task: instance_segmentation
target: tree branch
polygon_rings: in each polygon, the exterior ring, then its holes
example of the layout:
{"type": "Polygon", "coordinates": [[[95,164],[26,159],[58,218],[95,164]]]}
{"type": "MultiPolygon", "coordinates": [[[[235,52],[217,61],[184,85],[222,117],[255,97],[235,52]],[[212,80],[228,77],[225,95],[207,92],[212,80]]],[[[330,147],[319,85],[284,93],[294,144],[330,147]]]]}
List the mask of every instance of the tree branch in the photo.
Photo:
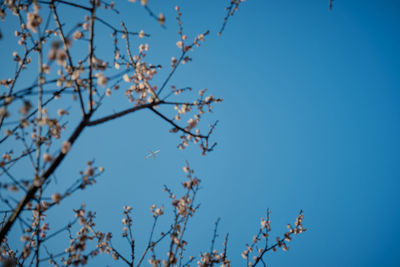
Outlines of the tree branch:
{"type": "MultiPolygon", "coordinates": [[[[41,179],[41,183],[38,185],[33,183],[24,197],[20,201],[9,218],[0,231],[0,244],[3,243],[4,238],[28,202],[35,198],[35,195],[41,186],[50,176],[57,168],[65,157],[67,155],[61,152],[60,152],[56,158],[47,170],[42,174],[41,179]]],[[[88,116],[85,116],[78,126],[77,126],[72,134],[68,140],[72,147],[72,145],[76,140],[82,132],[87,125],[89,118],[88,116]]]]}

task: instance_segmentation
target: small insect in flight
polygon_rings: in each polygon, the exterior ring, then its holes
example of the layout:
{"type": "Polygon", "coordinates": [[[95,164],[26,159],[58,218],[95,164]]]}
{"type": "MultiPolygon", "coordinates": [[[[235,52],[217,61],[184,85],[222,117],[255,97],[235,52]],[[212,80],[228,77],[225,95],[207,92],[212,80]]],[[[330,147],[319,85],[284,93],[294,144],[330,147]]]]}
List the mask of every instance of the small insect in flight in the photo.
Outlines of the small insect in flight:
{"type": "Polygon", "coordinates": [[[156,157],[156,156],[160,151],[159,149],[155,151],[149,151],[149,155],[148,153],[145,157],[145,159],[148,159],[152,157],[154,160],[156,157]]]}

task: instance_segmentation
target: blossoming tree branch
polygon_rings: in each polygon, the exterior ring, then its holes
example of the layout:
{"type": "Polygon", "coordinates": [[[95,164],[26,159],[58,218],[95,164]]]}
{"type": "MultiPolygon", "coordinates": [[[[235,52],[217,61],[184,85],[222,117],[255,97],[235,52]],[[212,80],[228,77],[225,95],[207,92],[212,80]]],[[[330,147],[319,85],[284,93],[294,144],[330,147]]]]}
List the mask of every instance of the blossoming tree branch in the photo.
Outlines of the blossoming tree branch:
{"type": "MultiPolygon", "coordinates": [[[[191,143],[197,144],[203,156],[212,151],[217,144],[211,137],[217,126],[217,121],[209,122],[208,128],[200,127],[200,122],[222,98],[214,96],[206,89],[195,90],[190,87],[180,87],[172,83],[174,75],[183,65],[192,62],[192,53],[202,45],[211,33],[207,30],[194,35],[184,30],[183,15],[180,7],[175,7],[178,32],[176,45],[177,51],[167,66],[148,62],[145,57],[151,51],[146,41],[151,35],[140,29],[140,25],[133,29],[123,22],[117,25],[99,15],[100,10],[119,16],[118,8],[114,3],[100,0],[71,1],[63,0],[3,0],[0,5],[1,28],[12,28],[17,41],[12,57],[13,61],[7,63],[13,70],[10,77],[1,77],[0,86],[0,141],[2,152],[0,163],[0,199],[1,203],[0,260],[6,266],[38,266],[49,262],[55,266],[86,265],[92,257],[105,253],[130,266],[138,266],[147,262],[154,266],[187,266],[194,264],[201,266],[230,266],[227,250],[229,235],[225,237],[222,249],[218,251],[215,244],[218,222],[216,223],[210,251],[189,257],[184,254],[187,243],[184,238],[188,223],[199,207],[196,202],[200,181],[188,164],[183,168],[188,179],[182,184],[186,193],[178,197],[168,187],[164,188],[174,209],[174,219],[171,224],[158,226],[158,218],[164,214],[164,207],[151,206],[151,210],[154,221],[147,244],[143,245],[142,254],[138,254],[132,230],[131,206],[124,206],[122,237],[127,239],[131,251],[130,255],[125,255],[112,242],[113,230],[104,232],[96,228],[94,212],[87,211],[84,204],[74,210],[76,217],[58,229],[49,228],[46,214],[79,191],[95,184],[96,180],[105,170],[90,159],[79,175],[68,188],[61,188],[56,192],[49,192],[48,188],[54,184],[57,170],[72,149],[80,149],[74,145],[87,129],[133,114],[141,110],[149,112],[170,126],[170,132],[179,134],[178,149],[184,149],[191,143]],[[101,108],[107,105],[108,99],[115,97],[126,98],[127,107],[108,113],[101,108]],[[62,251],[53,251],[45,244],[55,237],[68,239],[70,245],[62,251]],[[98,50],[99,37],[108,31],[113,48],[107,55],[98,50]],[[9,237],[12,231],[21,231],[21,242],[19,247],[11,247],[9,237]],[[67,23],[62,10],[67,7],[76,11],[74,24],[67,23]],[[165,254],[156,254],[154,248],[163,242],[169,244],[165,254]],[[161,227],[165,230],[156,236],[156,227],[161,227]],[[76,234],[71,233],[75,226],[79,228],[76,234]],[[15,19],[17,23],[8,22],[15,19]]],[[[271,228],[268,210],[257,234],[242,253],[246,266],[265,265],[264,258],[265,252],[279,248],[288,249],[287,242],[305,230],[302,225],[303,216],[301,211],[293,226],[288,224],[288,231],[272,242],[268,239],[271,228]]],[[[130,1],[133,8],[140,8],[158,24],[165,29],[166,19],[164,13],[157,13],[146,0],[130,1]]],[[[225,16],[221,15],[220,36],[230,20],[244,0],[230,0],[227,5],[225,16]]]]}

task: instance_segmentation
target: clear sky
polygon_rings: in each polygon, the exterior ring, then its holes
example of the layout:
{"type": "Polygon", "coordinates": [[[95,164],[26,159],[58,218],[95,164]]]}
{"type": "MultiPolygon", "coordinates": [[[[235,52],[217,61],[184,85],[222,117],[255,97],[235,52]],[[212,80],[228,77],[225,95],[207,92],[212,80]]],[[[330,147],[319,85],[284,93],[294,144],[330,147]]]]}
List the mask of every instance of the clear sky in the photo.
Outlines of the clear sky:
{"type": "MultiPolygon", "coordinates": [[[[206,119],[220,121],[213,138],[218,142],[216,150],[203,158],[195,145],[184,151],[177,150],[178,135],[168,133],[170,126],[160,119],[145,111],[85,131],[57,173],[58,180],[67,180],[76,176],[87,160],[95,158],[97,163],[103,165],[106,171],[95,186],[77,194],[63,206],[63,211],[50,212],[49,217],[54,226],[73,215],[71,209],[84,201],[88,208],[97,211],[98,227],[106,231],[112,230],[118,241],[121,224],[122,205],[133,205],[135,234],[138,249],[146,242],[151,226],[150,204],[168,204],[167,195],[161,191],[164,184],[176,189],[184,178],[182,169],[187,159],[202,181],[203,188],[197,197],[202,206],[193,219],[187,237],[191,253],[196,257],[200,251],[209,251],[214,221],[221,216],[220,236],[216,243],[221,246],[226,232],[230,233],[229,253],[234,267],[244,264],[240,254],[256,232],[267,208],[271,209],[273,236],[283,233],[287,223],[293,223],[300,209],[304,210],[304,224],[309,230],[292,241],[288,252],[270,253],[265,257],[270,266],[399,266],[400,182],[400,106],[400,1],[358,0],[350,1],[336,0],[332,11],[328,11],[328,0],[293,1],[247,1],[229,22],[225,32],[220,38],[216,34],[225,15],[224,8],[229,1],[149,1],[150,8],[166,13],[166,30],[162,29],[139,5],[120,0],[116,6],[129,27],[151,33],[148,61],[168,67],[170,58],[179,52],[175,44],[178,39],[173,6],[181,6],[185,32],[191,38],[207,29],[212,32],[203,45],[192,53],[193,61],[183,66],[171,82],[178,86],[190,86],[196,89],[208,88],[214,95],[224,99],[206,119]],[[149,149],[161,151],[155,160],[144,160],[149,149]]],[[[106,29],[103,36],[97,35],[98,54],[112,44],[106,29]]],[[[92,261],[92,266],[115,265],[112,259],[102,257],[92,261]]],[[[116,111],[127,102],[121,97],[109,102],[116,111]]],[[[7,26],[2,22],[1,28],[5,38],[0,45],[9,48],[12,42],[6,38],[7,26]]],[[[68,21],[70,15],[66,9],[63,18],[68,21]]],[[[116,245],[128,249],[126,242],[116,245]]],[[[5,73],[7,68],[3,63],[0,70],[5,73]]],[[[120,22],[110,17],[116,26],[120,22]]],[[[168,73],[160,71],[161,78],[168,73]]],[[[169,223],[166,216],[164,227],[169,223]]]]}

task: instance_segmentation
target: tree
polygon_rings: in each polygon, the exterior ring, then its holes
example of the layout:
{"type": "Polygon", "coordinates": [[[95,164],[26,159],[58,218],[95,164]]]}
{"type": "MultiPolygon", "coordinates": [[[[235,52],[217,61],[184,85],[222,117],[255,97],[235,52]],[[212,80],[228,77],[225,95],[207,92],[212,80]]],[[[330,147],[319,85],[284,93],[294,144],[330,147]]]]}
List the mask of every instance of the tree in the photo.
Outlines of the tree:
{"type": "MultiPolygon", "coordinates": [[[[170,132],[180,134],[179,149],[183,149],[191,143],[199,144],[201,153],[205,155],[215,149],[216,143],[211,138],[218,121],[211,123],[208,128],[203,127],[201,120],[221,99],[210,94],[204,89],[193,95],[191,87],[179,87],[171,84],[171,80],[180,66],[191,61],[191,53],[204,43],[210,32],[206,30],[190,40],[183,27],[182,13],[179,7],[175,7],[179,38],[176,45],[179,49],[179,57],[172,57],[168,73],[159,74],[163,66],[146,62],[149,45],[140,44],[138,50],[133,47],[132,40],[144,40],[151,35],[142,30],[134,31],[124,22],[117,26],[108,20],[108,16],[118,16],[119,12],[113,3],[97,0],[77,2],[60,0],[40,1],[2,1],[0,15],[4,21],[14,14],[18,21],[15,35],[18,40],[18,46],[13,54],[15,69],[11,77],[1,80],[1,92],[0,127],[2,134],[0,142],[4,150],[1,162],[1,196],[3,217],[0,234],[1,246],[1,259],[5,265],[39,265],[48,261],[55,266],[87,264],[90,258],[102,253],[106,253],[130,266],[138,266],[147,261],[154,266],[187,266],[196,262],[199,266],[231,265],[227,256],[228,234],[221,252],[214,250],[218,224],[217,220],[210,250],[199,257],[185,257],[184,253],[187,243],[184,239],[189,220],[199,207],[195,201],[200,182],[187,162],[184,168],[187,178],[183,184],[184,194],[178,198],[168,186],[164,188],[170,198],[173,209],[173,221],[160,235],[156,235],[156,228],[159,217],[164,214],[164,207],[151,206],[154,221],[147,245],[136,244],[132,230],[131,207],[125,205],[123,213],[123,236],[130,245],[130,256],[125,255],[112,242],[112,234],[96,228],[94,212],[87,211],[84,205],[74,210],[77,219],[57,229],[49,228],[46,215],[49,210],[56,208],[66,199],[72,197],[76,191],[83,190],[95,184],[96,180],[104,171],[103,167],[90,160],[78,179],[66,188],[58,188],[56,192],[49,192],[48,188],[55,186],[57,169],[72,149],[80,149],[74,145],[86,128],[92,128],[142,110],[147,110],[171,126],[170,132]],[[127,103],[124,108],[116,107],[117,111],[110,111],[105,100],[116,95],[117,90],[123,90],[127,103]],[[54,238],[69,238],[70,246],[63,251],[52,251],[46,245],[47,240],[54,238]],[[110,33],[113,50],[103,54],[97,37],[105,32],[110,33]],[[11,247],[8,237],[12,231],[21,231],[21,242],[17,248],[11,247]],[[74,10],[74,23],[65,18],[65,7],[74,10]],[[156,253],[155,247],[162,247],[166,253],[156,253]],[[136,248],[142,246],[143,253],[139,256],[136,248]],[[32,75],[36,76],[32,84],[28,82],[32,75]],[[186,123],[181,122],[182,118],[190,116],[186,123]],[[74,228],[79,229],[76,235],[72,233],[74,228]]],[[[288,231],[273,243],[269,243],[270,220],[268,211],[257,234],[242,254],[247,266],[255,266],[260,263],[264,264],[263,257],[266,252],[281,247],[285,250],[292,236],[304,232],[302,211],[297,217],[294,226],[288,225],[288,231]]],[[[163,13],[156,14],[146,0],[142,0],[131,7],[143,6],[145,12],[164,28],[166,19],[163,13]]],[[[229,20],[237,11],[243,0],[230,0],[219,34],[223,32],[229,20]]],[[[4,34],[9,34],[13,24],[9,23],[4,34]]]]}

